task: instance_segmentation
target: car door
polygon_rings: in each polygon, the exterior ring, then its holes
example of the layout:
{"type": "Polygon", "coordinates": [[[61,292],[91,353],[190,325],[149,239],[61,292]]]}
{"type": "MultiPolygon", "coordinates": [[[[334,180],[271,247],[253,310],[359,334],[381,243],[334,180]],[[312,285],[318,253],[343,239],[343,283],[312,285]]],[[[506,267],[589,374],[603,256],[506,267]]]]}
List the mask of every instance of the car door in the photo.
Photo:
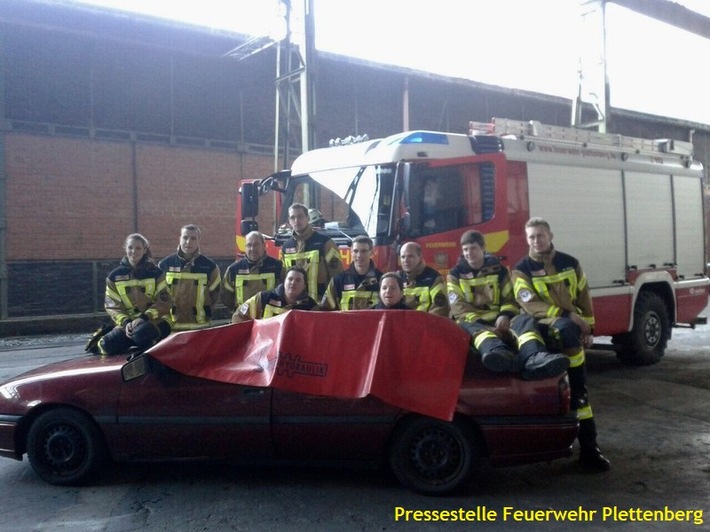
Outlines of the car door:
{"type": "Polygon", "coordinates": [[[273,390],[272,425],[275,453],[282,458],[323,459],[345,459],[362,460],[375,459],[381,456],[400,410],[372,396],[356,399],[349,399],[303,394],[273,390]]]}
{"type": "Polygon", "coordinates": [[[184,458],[197,457],[230,458],[269,457],[273,453],[269,424],[269,412],[272,389],[266,388],[236,385],[183,375],[155,361],[152,361],[150,370],[143,376],[123,384],[117,411],[117,451],[133,458],[184,458]]]}

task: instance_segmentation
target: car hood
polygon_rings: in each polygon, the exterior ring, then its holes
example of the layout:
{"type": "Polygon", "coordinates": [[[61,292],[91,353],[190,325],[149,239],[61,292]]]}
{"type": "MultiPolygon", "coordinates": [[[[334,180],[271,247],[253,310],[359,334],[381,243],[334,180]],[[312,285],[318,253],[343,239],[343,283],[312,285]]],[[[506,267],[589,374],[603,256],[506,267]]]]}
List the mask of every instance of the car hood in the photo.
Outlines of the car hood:
{"type": "Polygon", "coordinates": [[[83,355],[76,358],[54,363],[29,371],[0,384],[0,414],[23,414],[30,408],[42,403],[60,402],[64,404],[70,404],[93,411],[93,405],[112,404],[114,399],[118,397],[121,385],[120,369],[126,361],[126,356],[106,357],[83,355]]]}

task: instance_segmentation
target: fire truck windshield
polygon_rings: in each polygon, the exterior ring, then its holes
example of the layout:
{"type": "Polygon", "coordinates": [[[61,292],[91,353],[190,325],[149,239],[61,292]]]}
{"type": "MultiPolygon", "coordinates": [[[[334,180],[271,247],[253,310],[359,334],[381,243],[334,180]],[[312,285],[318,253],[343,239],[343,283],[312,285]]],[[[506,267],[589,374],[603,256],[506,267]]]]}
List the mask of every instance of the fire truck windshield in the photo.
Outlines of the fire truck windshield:
{"type": "Polygon", "coordinates": [[[293,189],[291,202],[300,202],[317,209],[322,216],[322,221],[317,221],[327,230],[352,237],[363,234],[374,237],[388,233],[395,172],[395,164],[389,164],[333,169],[313,172],[308,176],[293,176],[291,181],[293,189]]]}

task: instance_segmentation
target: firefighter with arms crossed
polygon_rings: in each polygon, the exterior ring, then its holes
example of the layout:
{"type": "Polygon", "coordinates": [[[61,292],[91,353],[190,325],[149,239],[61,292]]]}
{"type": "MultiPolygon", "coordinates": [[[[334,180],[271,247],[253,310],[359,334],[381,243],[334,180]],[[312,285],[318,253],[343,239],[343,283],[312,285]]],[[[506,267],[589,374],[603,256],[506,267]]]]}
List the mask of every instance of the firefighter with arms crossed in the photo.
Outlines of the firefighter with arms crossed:
{"type": "Polygon", "coordinates": [[[306,271],[299,267],[295,266],[286,271],[285,281],[272,291],[263,291],[253,296],[239,307],[232,317],[232,323],[237,323],[255,319],[266,318],[278,315],[290,310],[317,310],[317,303],[308,294],[306,288],[306,271]]]}
{"type": "Polygon", "coordinates": [[[228,267],[223,277],[220,298],[223,304],[232,312],[248,299],[262,291],[273,290],[281,280],[282,272],[282,262],[267,255],[264,236],[258,231],[252,231],[245,236],[245,256],[228,267]]]}
{"type": "Polygon", "coordinates": [[[308,209],[304,204],[294,203],[288,209],[288,220],[292,230],[292,236],[281,248],[281,260],[286,269],[296,265],[307,272],[306,282],[308,287],[308,295],[316,301],[323,297],[330,279],[342,272],[343,266],[338,248],[332,239],[314,230],[309,223],[308,209]]]}
{"type": "Polygon", "coordinates": [[[221,282],[220,271],[216,263],[201,253],[199,247],[201,236],[200,228],[192,223],[181,227],[179,245],[176,253],[161,260],[159,266],[165,274],[169,290],[173,299],[173,307],[171,311],[171,316],[174,330],[187,330],[208,327],[211,323],[212,309],[218,300],[221,282]]]}
{"type": "Polygon", "coordinates": [[[541,218],[531,218],[525,225],[526,238],[529,245],[529,254],[518,262],[513,271],[513,280],[516,299],[524,311],[536,319],[539,327],[548,344],[556,344],[569,359],[569,376],[572,399],[572,408],[576,410],[580,425],[578,437],[580,445],[580,462],[583,466],[598,471],[610,470],[610,462],[602,453],[596,441],[596,425],[588,398],[585,359],[585,348],[590,348],[593,343],[594,316],[591,296],[586,277],[578,260],[572,256],[556,250],[552,242],[553,236],[549,223],[541,218]]]}
{"type": "Polygon", "coordinates": [[[410,308],[430,313],[449,318],[450,311],[446,283],[441,275],[434,269],[426,265],[422,255],[421,247],[416,242],[408,242],[403,245],[400,251],[400,260],[401,268],[398,272],[404,283],[404,301],[410,308]]]}
{"type": "Polygon", "coordinates": [[[352,261],[348,269],[331,279],[320,305],[323,310],[356,310],[367,309],[377,303],[379,284],[382,272],[376,268],[371,258],[372,254],[373,242],[370,238],[361,234],[353,239],[351,251],[352,261]]]}
{"type": "Polygon", "coordinates": [[[106,280],[105,309],[116,326],[102,337],[94,336],[99,341],[87,350],[109,355],[123,353],[134,347],[145,350],[170,334],[171,330],[168,316],[172,302],[163,273],[153,261],[147,239],[139,233],[133,233],[126,238],[124,246],[126,254],[117,268],[110,272],[106,280]]]}
{"type": "Polygon", "coordinates": [[[527,380],[540,379],[561,374],[569,365],[567,356],[546,353],[544,343],[532,319],[519,319],[519,308],[514,296],[513,287],[508,269],[501,264],[497,258],[487,253],[484,236],[478,231],[468,230],[461,236],[462,255],[454,268],[450,270],[446,280],[453,319],[472,335],[472,343],[485,367],[496,372],[521,372],[521,377],[527,380]],[[515,326],[511,328],[511,320],[515,326]]]}

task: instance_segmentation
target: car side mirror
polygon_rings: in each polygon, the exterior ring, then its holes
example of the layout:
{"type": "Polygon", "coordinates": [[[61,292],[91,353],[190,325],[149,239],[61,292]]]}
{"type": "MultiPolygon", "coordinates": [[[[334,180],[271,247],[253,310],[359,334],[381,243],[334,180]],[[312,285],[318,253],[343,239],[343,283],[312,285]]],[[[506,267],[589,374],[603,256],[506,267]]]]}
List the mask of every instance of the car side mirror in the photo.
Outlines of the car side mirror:
{"type": "Polygon", "coordinates": [[[128,382],[144,375],[148,372],[149,366],[147,356],[138,356],[130,359],[121,369],[121,374],[123,382],[128,382]]]}

